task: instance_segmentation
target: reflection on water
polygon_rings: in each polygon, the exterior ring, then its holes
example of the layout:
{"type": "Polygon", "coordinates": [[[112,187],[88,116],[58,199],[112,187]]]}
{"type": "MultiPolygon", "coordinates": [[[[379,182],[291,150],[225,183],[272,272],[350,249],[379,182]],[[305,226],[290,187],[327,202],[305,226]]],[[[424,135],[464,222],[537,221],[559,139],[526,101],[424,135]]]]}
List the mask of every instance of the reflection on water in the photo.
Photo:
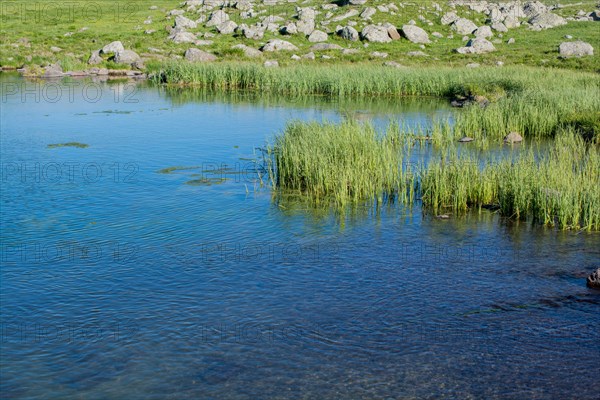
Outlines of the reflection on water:
{"type": "Polygon", "coordinates": [[[39,100],[21,94],[33,84],[2,75],[1,148],[2,167],[0,216],[2,221],[1,318],[1,391],[6,398],[402,398],[597,398],[597,367],[600,361],[597,339],[600,325],[598,294],[585,287],[584,278],[600,257],[598,234],[562,232],[508,220],[487,211],[441,221],[415,207],[408,209],[390,204],[346,214],[343,220],[326,210],[318,212],[292,199],[276,198],[242,174],[227,175],[231,178],[219,185],[185,185],[191,174],[243,165],[256,157],[256,148],[282,129],[289,118],[338,120],[349,112],[371,115],[384,126],[389,119],[421,122],[448,109],[427,99],[421,106],[412,100],[363,99],[355,104],[324,99],[289,100],[248,94],[220,95],[185,91],[165,92],[143,85],[128,89],[101,84],[99,100],[92,102],[76,87],[72,103],[67,96],[53,103],[38,88],[39,100]],[[85,142],[89,148],[46,148],[49,143],[85,142]],[[158,173],[161,169],[176,166],[201,166],[201,170],[158,173]]]}

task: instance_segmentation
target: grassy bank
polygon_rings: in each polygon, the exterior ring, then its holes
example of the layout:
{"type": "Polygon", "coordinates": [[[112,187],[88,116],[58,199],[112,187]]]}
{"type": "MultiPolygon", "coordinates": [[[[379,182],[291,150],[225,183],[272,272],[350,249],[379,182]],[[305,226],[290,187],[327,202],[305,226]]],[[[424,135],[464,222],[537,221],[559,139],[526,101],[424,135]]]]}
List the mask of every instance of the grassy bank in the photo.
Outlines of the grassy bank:
{"type": "Polygon", "coordinates": [[[563,130],[547,149],[524,148],[510,156],[482,161],[475,153],[451,146],[440,156],[432,156],[418,165],[411,161],[411,150],[415,143],[413,138],[402,133],[397,126],[391,125],[386,132],[378,134],[371,125],[348,121],[339,125],[295,122],[289,124],[285,130],[268,149],[267,158],[272,184],[281,193],[301,196],[316,205],[334,205],[339,211],[350,205],[389,201],[396,201],[409,205],[420,197],[424,206],[436,214],[447,212],[461,213],[470,209],[493,208],[510,218],[527,219],[562,229],[600,230],[600,149],[571,130],[563,130]]]}
{"type": "Polygon", "coordinates": [[[597,74],[523,67],[465,69],[438,68],[400,69],[367,65],[348,65],[343,67],[321,66],[297,66],[282,68],[269,68],[245,63],[193,64],[182,62],[171,62],[153,67],[156,82],[165,82],[172,85],[190,85],[222,90],[240,89],[294,96],[309,95],[319,95],[339,97],[356,97],[379,96],[392,98],[402,96],[433,96],[451,99],[485,97],[489,102],[486,107],[475,106],[467,107],[456,114],[455,123],[451,129],[440,122],[437,131],[432,133],[452,139],[464,136],[497,140],[514,130],[526,137],[551,137],[561,128],[572,126],[592,136],[599,136],[598,125],[600,118],[600,78],[597,74]]]}

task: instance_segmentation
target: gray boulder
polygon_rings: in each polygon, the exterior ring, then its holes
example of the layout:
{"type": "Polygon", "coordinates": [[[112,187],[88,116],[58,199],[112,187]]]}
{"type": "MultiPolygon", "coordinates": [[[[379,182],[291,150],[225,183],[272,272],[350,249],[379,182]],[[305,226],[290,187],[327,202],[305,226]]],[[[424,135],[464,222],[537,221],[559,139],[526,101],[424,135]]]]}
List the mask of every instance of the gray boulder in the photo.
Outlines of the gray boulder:
{"type": "Polygon", "coordinates": [[[260,50],[264,52],[287,51],[293,51],[300,50],[296,46],[289,42],[283,40],[277,39],[270,39],[260,50]]]}
{"type": "Polygon", "coordinates": [[[119,41],[114,41],[109,44],[105,45],[100,51],[100,54],[106,54],[113,53],[115,54],[126,49],[124,48],[123,44],[119,41]]]}
{"type": "Polygon", "coordinates": [[[88,60],[88,64],[92,65],[96,65],[101,63],[104,61],[102,57],[100,55],[100,50],[98,50],[93,52],[92,52],[88,60]]]}
{"type": "Polygon", "coordinates": [[[586,283],[588,287],[596,289],[600,289],[600,268],[599,268],[589,276],[587,277],[586,283]]]}
{"type": "Polygon", "coordinates": [[[523,141],[523,139],[521,135],[519,133],[515,132],[512,132],[510,133],[504,137],[504,143],[512,144],[513,143],[519,143],[523,141]]]}
{"type": "Polygon", "coordinates": [[[506,17],[503,22],[506,27],[506,28],[511,29],[519,27],[521,23],[517,17],[510,15],[506,17]]]}
{"type": "Polygon", "coordinates": [[[299,33],[303,33],[305,35],[310,35],[315,28],[315,21],[313,20],[301,20],[296,23],[297,30],[299,33]]]}
{"type": "Polygon", "coordinates": [[[426,44],[431,43],[427,32],[421,28],[413,25],[403,25],[402,30],[403,35],[410,41],[414,43],[426,44]]]}
{"type": "Polygon", "coordinates": [[[119,64],[123,64],[132,65],[136,63],[141,61],[141,59],[139,55],[133,51],[131,50],[123,50],[117,52],[114,57],[114,62],[119,64]]]}
{"type": "Polygon", "coordinates": [[[344,49],[339,45],[330,43],[318,43],[310,47],[311,52],[312,51],[321,51],[336,50],[340,50],[344,49]]]}
{"type": "Polygon", "coordinates": [[[448,12],[441,17],[441,24],[445,25],[449,25],[458,20],[459,18],[459,16],[454,12],[448,12]]]}
{"type": "Polygon", "coordinates": [[[45,67],[43,77],[47,78],[51,78],[62,77],[64,74],[62,68],[59,64],[52,64],[45,67]]]}
{"type": "Polygon", "coordinates": [[[456,31],[459,34],[463,35],[467,35],[472,33],[478,28],[477,25],[470,20],[465,18],[459,18],[459,19],[455,21],[452,25],[452,29],[456,31]]]}
{"type": "Polygon", "coordinates": [[[388,33],[388,29],[383,26],[372,25],[368,25],[363,28],[361,34],[362,38],[370,42],[381,43],[387,43],[392,41],[388,33]]]}
{"type": "Polygon", "coordinates": [[[493,33],[490,26],[488,26],[484,25],[475,30],[473,33],[476,37],[481,38],[489,38],[493,36],[493,33]]]}
{"type": "Polygon", "coordinates": [[[222,34],[231,34],[234,32],[238,25],[233,21],[229,20],[217,25],[217,31],[222,34]]]}
{"type": "Polygon", "coordinates": [[[508,28],[506,26],[503,22],[496,22],[491,25],[491,27],[492,29],[498,32],[504,33],[508,32],[508,28]]]}
{"type": "Polygon", "coordinates": [[[577,41],[573,42],[564,42],[560,44],[559,49],[560,56],[567,57],[575,57],[590,56],[594,54],[594,50],[591,44],[581,41],[577,41]]]}
{"type": "Polygon", "coordinates": [[[340,30],[339,34],[343,39],[351,41],[358,41],[359,37],[359,35],[358,31],[354,28],[350,26],[346,26],[340,30]]]}
{"type": "Polygon", "coordinates": [[[242,44],[239,44],[232,47],[234,49],[241,49],[246,57],[253,58],[262,56],[262,52],[256,49],[246,45],[242,44]]]}
{"type": "Polygon", "coordinates": [[[207,27],[220,25],[221,24],[229,20],[230,19],[229,15],[225,12],[221,10],[212,13],[209,19],[206,24],[207,27]]]}
{"type": "Polygon", "coordinates": [[[190,19],[180,15],[175,17],[175,28],[188,29],[194,29],[197,27],[197,23],[194,21],[190,19]]]}
{"type": "Polygon", "coordinates": [[[482,54],[492,52],[496,50],[493,44],[487,40],[483,38],[476,38],[470,40],[465,47],[458,48],[456,51],[461,54],[482,54]]]}
{"type": "Polygon", "coordinates": [[[366,7],[360,14],[360,18],[365,19],[369,19],[377,12],[375,8],[370,7],[366,7]]]}
{"type": "Polygon", "coordinates": [[[196,39],[196,35],[190,32],[174,32],[170,35],[169,35],[168,39],[177,44],[186,43],[193,43],[196,39]]]}
{"type": "Polygon", "coordinates": [[[268,68],[279,67],[279,65],[278,61],[274,60],[266,60],[263,65],[268,68]]]}
{"type": "Polygon", "coordinates": [[[216,56],[210,53],[194,48],[189,48],[185,53],[184,57],[187,61],[192,62],[211,62],[216,60],[217,58],[216,56]]]}
{"type": "Polygon", "coordinates": [[[308,36],[308,41],[313,43],[324,42],[328,40],[328,34],[324,32],[319,30],[315,30],[308,36]]]}
{"type": "Polygon", "coordinates": [[[567,21],[562,17],[552,13],[548,12],[546,13],[540,14],[533,17],[529,20],[529,22],[533,29],[542,30],[548,29],[567,24],[567,21]]]}

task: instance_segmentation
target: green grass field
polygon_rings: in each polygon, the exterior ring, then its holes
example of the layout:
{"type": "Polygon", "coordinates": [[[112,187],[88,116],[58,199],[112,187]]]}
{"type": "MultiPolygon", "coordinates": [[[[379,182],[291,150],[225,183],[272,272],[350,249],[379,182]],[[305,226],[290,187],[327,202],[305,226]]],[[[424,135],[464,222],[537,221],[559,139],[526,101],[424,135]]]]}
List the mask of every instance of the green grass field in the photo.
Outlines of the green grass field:
{"type": "MultiPolygon", "coordinates": [[[[41,65],[59,61],[66,70],[85,69],[87,60],[91,52],[114,40],[121,40],[126,48],[134,50],[145,58],[161,60],[182,56],[186,49],[195,46],[188,44],[174,44],[167,40],[166,25],[173,25],[173,19],[166,19],[166,12],[179,8],[180,1],[110,1],[106,0],[63,2],[11,0],[1,2],[0,63],[3,67],[20,67],[24,65],[41,65]],[[51,49],[55,45],[63,50],[55,53],[51,49]],[[143,24],[149,16],[153,23],[143,24]],[[145,30],[156,30],[151,34],[146,34],[145,30]],[[157,10],[149,10],[150,6],[156,6],[157,10]]],[[[420,50],[419,46],[404,39],[385,44],[371,43],[365,49],[362,42],[347,42],[333,34],[329,34],[329,42],[360,50],[359,54],[343,55],[338,51],[325,52],[333,59],[304,60],[300,62],[332,64],[366,62],[381,64],[384,60],[369,56],[374,50],[390,54],[385,60],[398,62],[408,66],[436,65],[461,66],[474,62],[490,66],[501,60],[507,65],[521,65],[555,67],[599,72],[600,26],[597,22],[571,22],[567,25],[539,32],[532,32],[522,27],[510,30],[496,45],[497,52],[486,55],[459,55],[452,50],[464,44],[460,35],[447,39],[450,28],[439,23],[439,17],[430,13],[431,1],[421,1],[412,6],[408,5],[396,15],[377,12],[371,22],[390,22],[399,27],[421,14],[433,22],[433,26],[422,26],[430,33],[437,31],[445,36],[441,39],[436,39],[423,50],[429,57],[408,57],[406,52],[420,50]],[[557,49],[566,34],[590,43],[598,50],[595,56],[563,60],[558,57],[557,49]],[[516,42],[510,45],[506,43],[508,38],[514,38],[516,42]]],[[[257,41],[226,35],[216,35],[213,45],[201,48],[217,55],[224,61],[238,60],[242,54],[231,50],[232,45],[242,43],[257,48],[271,38],[282,38],[300,46],[299,55],[307,53],[312,44],[299,35],[287,36],[267,32],[262,40],[257,41]]],[[[270,14],[283,16],[291,21],[296,4],[291,3],[267,8],[260,18],[270,14]]],[[[597,2],[585,0],[579,5],[568,7],[573,1],[562,2],[568,6],[557,10],[558,14],[571,15],[578,9],[593,10],[597,2]]],[[[297,62],[290,60],[291,53],[285,52],[264,56],[279,61],[282,66],[297,62]]],[[[258,21],[259,17],[242,20],[237,9],[227,8],[228,12],[236,22],[250,24],[258,21]]],[[[464,11],[464,15],[474,20],[478,25],[484,22],[484,15],[464,11]]],[[[215,32],[214,28],[197,28],[194,32],[215,32]]],[[[389,4],[383,1],[375,1],[367,5],[389,4]]],[[[327,2],[316,1],[306,5],[319,5],[327,2]]],[[[361,11],[364,6],[354,7],[361,11]]]]}

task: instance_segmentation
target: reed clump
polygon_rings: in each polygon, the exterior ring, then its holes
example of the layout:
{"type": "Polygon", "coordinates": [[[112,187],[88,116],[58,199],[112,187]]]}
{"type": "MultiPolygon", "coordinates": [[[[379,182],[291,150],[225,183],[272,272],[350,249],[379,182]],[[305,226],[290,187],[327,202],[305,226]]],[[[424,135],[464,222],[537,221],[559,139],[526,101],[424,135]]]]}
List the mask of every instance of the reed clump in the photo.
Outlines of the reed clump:
{"type": "Polygon", "coordinates": [[[416,169],[411,161],[411,150],[417,141],[414,135],[401,132],[397,125],[390,125],[386,132],[380,134],[368,123],[346,121],[340,124],[292,122],[288,125],[282,135],[277,136],[273,144],[267,147],[267,167],[273,186],[282,193],[302,196],[316,205],[334,206],[342,212],[345,206],[392,200],[411,206],[416,199],[421,199],[423,206],[436,214],[449,211],[461,213],[474,209],[493,208],[510,218],[526,219],[562,229],[600,230],[600,148],[586,141],[572,129],[561,131],[554,142],[546,148],[526,147],[492,159],[470,151],[462,151],[449,144],[443,154],[430,153],[416,169]]]}

